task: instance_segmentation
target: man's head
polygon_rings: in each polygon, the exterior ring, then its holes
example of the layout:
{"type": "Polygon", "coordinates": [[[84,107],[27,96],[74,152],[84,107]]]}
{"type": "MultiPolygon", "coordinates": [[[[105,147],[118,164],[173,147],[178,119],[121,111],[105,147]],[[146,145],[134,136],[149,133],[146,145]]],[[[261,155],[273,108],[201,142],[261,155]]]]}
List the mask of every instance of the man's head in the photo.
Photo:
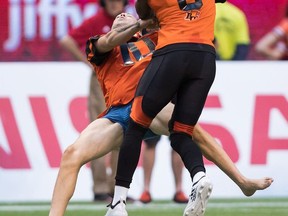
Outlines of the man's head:
{"type": "Polygon", "coordinates": [[[116,17],[116,16],[124,11],[124,7],[128,4],[128,0],[100,0],[100,4],[106,11],[111,17],[116,17]]]}
{"type": "Polygon", "coordinates": [[[128,26],[133,24],[137,22],[137,20],[133,15],[126,13],[120,13],[122,14],[118,14],[114,20],[114,21],[112,25],[112,29],[119,28],[119,27],[128,26]]]}

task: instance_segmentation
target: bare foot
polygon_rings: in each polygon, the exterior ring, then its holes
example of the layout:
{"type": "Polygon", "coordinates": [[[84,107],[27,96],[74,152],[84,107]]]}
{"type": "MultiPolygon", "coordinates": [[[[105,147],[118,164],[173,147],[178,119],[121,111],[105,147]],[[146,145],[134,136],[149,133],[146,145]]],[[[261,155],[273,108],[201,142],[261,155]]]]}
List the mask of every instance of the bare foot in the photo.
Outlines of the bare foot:
{"type": "Polygon", "coordinates": [[[267,188],[271,185],[274,180],[273,179],[269,177],[264,177],[266,178],[258,179],[246,179],[246,181],[242,184],[241,184],[240,188],[244,194],[244,195],[248,196],[248,197],[253,195],[257,190],[263,190],[267,188]]]}

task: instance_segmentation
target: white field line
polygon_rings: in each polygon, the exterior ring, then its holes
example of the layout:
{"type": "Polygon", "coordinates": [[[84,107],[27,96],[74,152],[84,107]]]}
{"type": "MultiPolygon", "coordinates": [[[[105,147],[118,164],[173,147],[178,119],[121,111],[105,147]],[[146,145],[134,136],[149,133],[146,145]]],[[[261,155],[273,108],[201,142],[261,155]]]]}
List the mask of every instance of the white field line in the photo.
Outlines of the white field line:
{"type": "MultiPolygon", "coordinates": [[[[208,203],[207,208],[220,208],[224,209],[235,208],[243,208],[247,207],[251,208],[256,207],[261,207],[272,208],[277,207],[284,208],[288,208],[288,202],[274,202],[251,202],[250,203],[244,202],[227,203],[223,202],[215,203],[208,203]]],[[[46,204],[41,205],[37,204],[19,205],[8,204],[6,205],[0,205],[0,212],[3,211],[48,211],[51,205],[46,204]]],[[[140,209],[151,210],[159,210],[163,209],[165,210],[170,209],[183,208],[186,206],[183,204],[176,204],[172,203],[162,204],[149,204],[145,205],[140,203],[134,204],[128,204],[127,210],[136,210],[140,209]]],[[[68,210],[103,210],[107,209],[106,204],[71,204],[68,206],[68,210]]]]}

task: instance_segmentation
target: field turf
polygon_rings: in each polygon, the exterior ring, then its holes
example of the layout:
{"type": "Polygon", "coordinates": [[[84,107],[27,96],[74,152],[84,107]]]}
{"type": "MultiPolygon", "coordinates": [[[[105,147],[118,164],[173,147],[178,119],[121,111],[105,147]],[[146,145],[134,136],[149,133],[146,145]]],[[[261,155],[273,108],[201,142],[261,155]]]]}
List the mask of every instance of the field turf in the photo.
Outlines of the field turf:
{"type": "MultiPolygon", "coordinates": [[[[208,205],[205,216],[281,216],[288,216],[288,198],[263,199],[249,198],[245,198],[243,199],[210,199],[208,205]]],[[[130,216],[181,216],[186,204],[176,204],[170,201],[155,201],[150,204],[145,205],[138,203],[128,204],[127,209],[130,216]]],[[[0,216],[47,216],[49,211],[49,203],[35,203],[30,202],[28,203],[0,203],[0,216]]],[[[106,203],[80,202],[70,202],[66,216],[104,216],[106,212],[106,203]]]]}

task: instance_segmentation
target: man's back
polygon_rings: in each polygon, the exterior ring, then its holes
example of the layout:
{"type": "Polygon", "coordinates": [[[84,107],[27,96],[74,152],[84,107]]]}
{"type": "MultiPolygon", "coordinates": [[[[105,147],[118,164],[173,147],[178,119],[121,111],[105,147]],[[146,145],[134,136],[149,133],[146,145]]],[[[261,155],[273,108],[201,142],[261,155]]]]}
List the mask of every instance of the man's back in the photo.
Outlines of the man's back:
{"type": "Polygon", "coordinates": [[[158,44],[157,49],[169,44],[176,43],[183,43],[187,42],[208,44],[213,46],[214,32],[215,6],[215,0],[198,0],[194,3],[188,4],[179,1],[173,0],[166,0],[162,1],[154,0],[148,0],[149,5],[155,13],[159,21],[160,25],[158,44]]]}

